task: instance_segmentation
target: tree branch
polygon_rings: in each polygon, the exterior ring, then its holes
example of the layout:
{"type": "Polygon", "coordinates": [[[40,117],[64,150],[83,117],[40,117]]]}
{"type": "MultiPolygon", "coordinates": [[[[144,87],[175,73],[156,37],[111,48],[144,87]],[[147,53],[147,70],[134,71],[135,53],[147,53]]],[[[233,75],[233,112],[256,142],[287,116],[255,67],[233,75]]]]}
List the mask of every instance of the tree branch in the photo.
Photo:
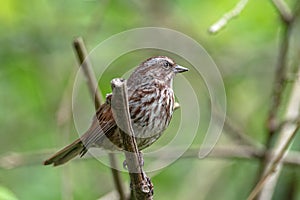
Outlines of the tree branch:
{"type": "Polygon", "coordinates": [[[126,162],[131,180],[132,190],[134,197],[139,200],[142,199],[148,200],[153,199],[152,185],[149,178],[148,179],[143,171],[141,164],[143,161],[139,154],[138,148],[136,143],[133,130],[131,124],[131,120],[129,112],[128,98],[127,93],[126,80],[122,79],[113,79],[111,82],[113,93],[111,102],[111,106],[114,118],[119,128],[120,134],[122,138],[125,152],[126,162]]]}
{"type": "MultiPolygon", "coordinates": [[[[270,149],[274,137],[274,133],[280,131],[280,135],[285,135],[284,131],[284,126],[280,126],[280,124],[278,121],[278,112],[281,105],[282,100],[282,96],[285,86],[286,81],[287,61],[289,45],[291,32],[293,27],[294,18],[298,15],[299,9],[299,1],[297,1],[296,9],[294,11],[290,16],[286,16],[290,12],[288,8],[284,2],[280,0],[273,1],[273,3],[279,12],[281,16],[283,23],[283,31],[282,40],[280,45],[279,52],[275,74],[275,78],[274,83],[272,94],[272,99],[270,108],[266,124],[267,124],[268,137],[266,144],[266,148],[270,149]],[[290,18],[292,19],[287,19],[287,17],[290,18]]],[[[273,155],[267,154],[265,156],[264,162],[262,163],[261,172],[261,178],[259,178],[259,183],[268,170],[269,167],[273,165],[274,160],[278,155],[278,149],[280,145],[278,145],[285,141],[279,138],[275,147],[277,153],[273,155]]],[[[260,199],[271,199],[276,184],[277,178],[276,176],[280,174],[278,169],[278,174],[269,179],[264,186],[260,195],[260,199]]],[[[298,120],[294,118],[288,118],[286,113],[285,121],[298,120]]],[[[296,109],[287,107],[287,113],[289,112],[289,109],[296,109]]],[[[291,134],[291,131],[289,131],[285,134],[291,134]]]]}
{"type": "Polygon", "coordinates": [[[231,20],[239,15],[245,7],[247,5],[248,1],[249,0],[240,0],[234,8],[230,11],[223,15],[223,17],[213,24],[209,29],[209,33],[213,33],[212,34],[216,33],[226,26],[227,23],[231,20]]]}
{"type": "Polygon", "coordinates": [[[275,7],[279,13],[282,19],[285,23],[290,23],[293,19],[293,15],[290,9],[286,3],[285,1],[281,0],[272,0],[272,2],[275,7]]]}
{"type": "MultiPolygon", "coordinates": [[[[238,145],[246,145],[261,148],[264,146],[258,142],[254,140],[250,137],[243,131],[241,127],[237,126],[227,115],[225,118],[224,126],[223,128],[225,133],[238,145]]],[[[215,110],[214,111],[216,116],[220,118],[221,118],[222,114],[219,111],[215,110]]]]}
{"type": "MultiPolygon", "coordinates": [[[[299,123],[295,128],[291,127],[284,127],[288,130],[289,129],[294,129],[288,136],[287,141],[282,143],[279,150],[278,151],[276,157],[274,157],[274,161],[271,162],[269,167],[266,172],[260,180],[252,191],[247,200],[251,200],[255,198],[257,194],[261,191],[266,184],[269,178],[270,179],[272,175],[273,177],[273,182],[277,183],[276,182],[276,178],[277,179],[283,164],[283,158],[287,152],[290,145],[299,129],[299,123]]],[[[272,197],[273,189],[275,188],[268,188],[267,190],[268,194],[267,192],[268,199],[272,197]]],[[[276,151],[272,153],[276,155],[276,151]]],[[[265,198],[263,197],[259,197],[263,199],[265,198]]],[[[263,194],[260,196],[264,196],[263,194]]]]}
{"type": "Polygon", "coordinates": [[[100,107],[101,103],[101,99],[100,90],[99,92],[97,81],[94,75],[90,61],[88,58],[88,54],[86,49],[82,38],[80,36],[73,41],[73,44],[77,54],[78,60],[82,69],[86,78],[89,90],[90,90],[90,94],[91,94],[95,101],[95,108],[97,109],[100,107]]]}
{"type": "Polygon", "coordinates": [[[284,25],[283,32],[283,39],[282,39],[279,51],[277,65],[275,75],[274,85],[272,93],[272,100],[271,104],[267,121],[267,127],[269,132],[269,136],[272,137],[278,126],[277,118],[277,114],[281,103],[282,95],[284,89],[284,85],[286,81],[286,77],[287,59],[289,44],[289,38],[291,30],[291,26],[289,25],[284,25]]]}
{"type": "MultiPolygon", "coordinates": [[[[84,44],[83,39],[80,37],[74,40],[73,44],[77,54],[80,65],[81,66],[85,76],[87,80],[88,86],[93,99],[94,99],[96,111],[100,106],[101,104],[101,99],[100,90],[99,92],[97,81],[93,73],[91,64],[89,59],[88,58],[88,54],[84,44]]],[[[121,200],[125,200],[125,193],[124,191],[120,174],[117,169],[117,162],[116,158],[114,154],[108,153],[110,154],[108,154],[111,167],[111,171],[112,173],[115,186],[119,194],[121,200]]]]}
{"type": "MultiPolygon", "coordinates": [[[[278,139],[273,151],[268,158],[269,158],[269,161],[265,167],[264,173],[262,177],[259,181],[256,186],[251,193],[248,199],[254,199],[257,194],[262,190],[260,197],[260,199],[271,199],[276,183],[276,182],[281,170],[283,157],[288,153],[288,149],[294,138],[299,128],[300,108],[300,79],[296,79],[293,89],[291,93],[291,97],[286,111],[285,118],[287,120],[292,120],[291,123],[285,123],[280,130],[278,139]],[[293,123],[294,120],[297,123],[293,123]]],[[[300,65],[299,67],[298,75],[300,75],[300,65]]]]}
{"type": "MultiPolygon", "coordinates": [[[[42,151],[28,152],[24,153],[14,152],[10,152],[0,155],[0,169],[8,170],[22,167],[29,166],[39,165],[41,161],[45,157],[50,155],[55,150],[40,150],[42,151]]],[[[270,151],[265,152],[265,150],[258,148],[246,146],[216,146],[208,156],[207,158],[222,159],[239,159],[253,161],[256,159],[260,160],[264,158],[264,153],[271,154],[273,153],[270,151]]],[[[284,164],[292,166],[300,166],[300,152],[296,151],[290,151],[282,160],[284,164]]],[[[179,159],[198,158],[199,148],[191,148],[186,151],[179,159]]],[[[171,148],[173,149],[169,149],[168,158],[177,158],[179,153],[183,151],[180,149],[175,149],[171,148]]],[[[73,159],[75,162],[93,158],[95,158],[89,154],[88,154],[81,158],[78,157],[73,159]]],[[[161,153],[153,153],[150,158],[157,159],[161,157],[161,153]]],[[[105,153],[102,154],[105,155],[105,153]]]]}

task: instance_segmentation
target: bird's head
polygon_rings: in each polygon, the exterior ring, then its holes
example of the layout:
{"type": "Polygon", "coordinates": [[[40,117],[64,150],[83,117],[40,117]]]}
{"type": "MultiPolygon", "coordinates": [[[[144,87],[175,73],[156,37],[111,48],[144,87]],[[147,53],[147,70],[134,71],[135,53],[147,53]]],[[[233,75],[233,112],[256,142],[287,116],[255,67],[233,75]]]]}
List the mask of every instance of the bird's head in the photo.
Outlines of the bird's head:
{"type": "Polygon", "coordinates": [[[152,57],[141,63],[136,69],[130,77],[129,79],[141,80],[141,84],[143,82],[154,80],[163,82],[167,84],[172,84],[172,80],[175,76],[177,73],[181,73],[189,70],[177,64],[171,59],[165,56],[158,56],[156,57],[152,57]]]}

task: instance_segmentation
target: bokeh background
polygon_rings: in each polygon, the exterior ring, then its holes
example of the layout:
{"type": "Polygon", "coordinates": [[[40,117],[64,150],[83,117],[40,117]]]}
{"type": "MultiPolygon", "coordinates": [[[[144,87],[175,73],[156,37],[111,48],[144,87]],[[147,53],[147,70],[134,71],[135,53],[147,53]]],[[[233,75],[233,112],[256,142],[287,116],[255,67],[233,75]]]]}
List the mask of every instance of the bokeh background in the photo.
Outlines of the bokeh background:
{"type": "MultiPolygon", "coordinates": [[[[62,167],[56,168],[42,166],[42,161],[49,155],[78,136],[71,116],[72,87],[78,67],[77,60],[71,43],[78,35],[83,37],[89,50],[93,49],[99,43],[114,34],[133,28],[151,26],[170,28],[181,32],[193,38],[205,48],[217,65],[223,77],[227,98],[227,115],[253,139],[259,143],[264,143],[266,138],[265,122],[268,112],[282,26],[279,16],[272,4],[266,0],[251,0],[239,17],[231,21],[220,33],[213,35],[208,33],[207,29],[225,13],[234,7],[237,2],[230,0],[216,0],[206,1],[186,0],[143,1],[103,0],[29,1],[5,0],[0,2],[0,130],[0,199],[98,199],[114,190],[110,169],[95,159],[84,159],[73,161],[62,167]]],[[[257,160],[222,159],[208,158],[199,161],[196,156],[188,159],[180,159],[168,167],[150,174],[155,185],[155,199],[246,199],[257,180],[259,165],[257,160]]],[[[283,169],[273,199],[300,199],[300,180],[299,167],[287,167],[283,169]]],[[[133,53],[117,60],[98,82],[104,97],[110,90],[110,80],[121,75],[131,68],[133,53]],[[129,66],[121,71],[119,65],[129,66]]],[[[296,24],[291,36],[291,47],[289,53],[289,63],[292,67],[296,65],[299,58],[299,25],[296,24]]],[[[162,145],[172,138],[172,130],[175,130],[181,113],[176,111],[170,130],[156,145],[162,145]]],[[[206,89],[201,89],[197,95],[205,99],[200,104],[206,117],[205,104],[208,108],[206,89]]],[[[223,132],[218,145],[234,145],[232,139],[223,132]]],[[[153,50],[135,54],[138,61],[158,53],[153,50]]],[[[199,148],[204,136],[200,130],[191,147],[199,148]]],[[[291,149],[300,150],[299,137],[297,137],[291,149]]],[[[193,82],[194,75],[186,73],[185,77],[193,82]]],[[[128,174],[122,173],[125,182],[129,182],[128,174]]],[[[205,127],[205,117],[199,127],[205,127]]],[[[292,7],[295,2],[291,0],[287,3],[292,7]]],[[[291,69],[288,76],[293,77],[291,69]]],[[[288,100],[288,94],[284,101],[288,100]]]]}

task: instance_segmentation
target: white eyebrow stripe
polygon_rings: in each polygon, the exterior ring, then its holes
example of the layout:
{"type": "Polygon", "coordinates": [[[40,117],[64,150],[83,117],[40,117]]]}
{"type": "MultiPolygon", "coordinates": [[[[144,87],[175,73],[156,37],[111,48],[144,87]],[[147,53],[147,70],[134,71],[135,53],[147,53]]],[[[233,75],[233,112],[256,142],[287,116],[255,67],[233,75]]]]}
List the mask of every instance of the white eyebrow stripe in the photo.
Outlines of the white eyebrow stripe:
{"type": "Polygon", "coordinates": [[[168,58],[165,58],[165,60],[166,60],[173,65],[174,63],[174,61],[168,58]]]}
{"type": "Polygon", "coordinates": [[[158,63],[160,61],[165,60],[172,64],[173,66],[174,63],[175,62],[167,57],[157,57],[152,59],[151,59],[149,63],[154,64],[154,63],[158,63]]]}

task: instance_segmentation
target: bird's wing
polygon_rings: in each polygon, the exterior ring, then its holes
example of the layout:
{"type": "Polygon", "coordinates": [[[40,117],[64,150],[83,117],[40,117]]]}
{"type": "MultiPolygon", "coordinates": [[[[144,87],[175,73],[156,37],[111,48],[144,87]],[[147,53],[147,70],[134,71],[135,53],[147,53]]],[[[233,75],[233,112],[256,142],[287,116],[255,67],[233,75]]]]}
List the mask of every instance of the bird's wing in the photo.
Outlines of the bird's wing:
{"type": "Polygon", "coordinates": [[[97,111],[95,116],[93,117],[93,121],[91,126],[90,127],[84,135],[82,135],[81,139],[84,145],[87,149],[93,146],[97,146],[97,144],[101,145],[101,143],[104,139],[106,137],[110,138],[109,137],[114,133],[117,126],[113,117],[110,105],[106,103],[103,103],[97,111]]]}

